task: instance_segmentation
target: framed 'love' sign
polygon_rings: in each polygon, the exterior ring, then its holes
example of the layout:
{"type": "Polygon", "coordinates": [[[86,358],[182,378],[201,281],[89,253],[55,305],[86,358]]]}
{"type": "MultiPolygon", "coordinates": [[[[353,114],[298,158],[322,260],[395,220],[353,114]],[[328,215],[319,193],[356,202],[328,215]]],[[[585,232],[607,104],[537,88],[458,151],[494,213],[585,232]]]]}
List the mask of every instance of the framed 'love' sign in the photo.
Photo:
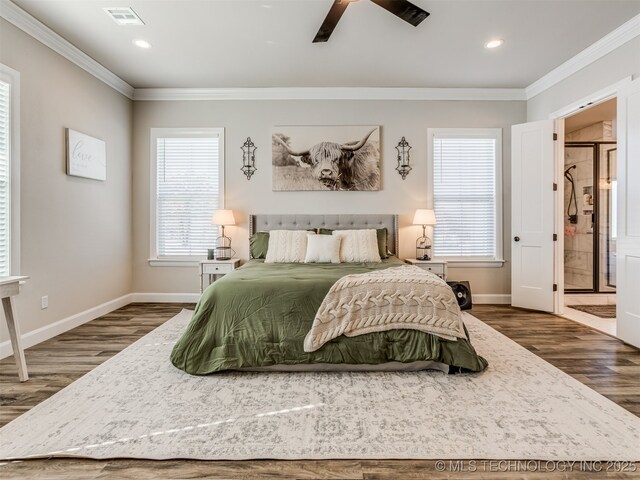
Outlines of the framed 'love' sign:
{"type": "Polygon", "coordinates": [[[66,132],[66,173],[69,175],[104,181],[106,180],[106,143],[102,140],[90,136],[71,129],[67,127],[66,132]]]}

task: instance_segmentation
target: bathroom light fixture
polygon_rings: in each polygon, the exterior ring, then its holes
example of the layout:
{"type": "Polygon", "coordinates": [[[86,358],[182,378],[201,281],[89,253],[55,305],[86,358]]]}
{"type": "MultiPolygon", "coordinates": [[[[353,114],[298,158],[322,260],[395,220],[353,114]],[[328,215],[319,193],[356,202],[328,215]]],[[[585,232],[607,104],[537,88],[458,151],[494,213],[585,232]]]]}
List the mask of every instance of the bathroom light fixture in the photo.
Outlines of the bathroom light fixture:
{"type": "Polygon", "coordinates": [[[485,43],[485,48],[489,49],[493,49],[501,46],[502,44],[503,46],[504,40],[502,39],[494,39],[485,43]]]}
{"type": "Polygon", "coordinates": [[[139,47],[139,48],[148,49],[151,47],[151,44],[145,40],[141,39],[135,39],[134,41],[133,39],[133,44],[139,47]]]}

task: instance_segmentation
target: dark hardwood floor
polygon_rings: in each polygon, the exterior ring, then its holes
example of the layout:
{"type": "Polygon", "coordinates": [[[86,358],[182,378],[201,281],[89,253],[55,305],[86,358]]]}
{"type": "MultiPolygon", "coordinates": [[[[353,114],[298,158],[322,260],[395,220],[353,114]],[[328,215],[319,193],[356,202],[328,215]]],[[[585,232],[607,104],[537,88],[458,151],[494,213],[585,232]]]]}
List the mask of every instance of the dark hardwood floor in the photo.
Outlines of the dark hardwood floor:
{"type": "MultiPolygon", "coordinates": [[[[381,480],[467,478],[477,479],[602,478],[640,478],[640,464],[635,465],[639,472],[602,471],[603,467],[592,464],[574,466],[573,471],[558,467],[554,472],[548,465],[537,471],[532,467],[515,471],[508,466],[477,463],[474,468],[468,463],[457,465],[468,471],[453,471],[448,461],[444,472],[438,471],[439,464],[435,461],[395,460],[367,461],[354,460],[338,461],[193,461],[189,460],[153,461],[122,459],[99,461],[76,459],[53,459],[3,463],[0,467],[0,478],[94,479],[117,478],[127,479],[186,478],[235,479],[304,479],[381,480]]],[[[183,308],[194,307],[186,304],[131,304],[25,351],[30,377],[28,382],[20,384],[12,357],[0,360],[0,426],[5,424],[57,392],[114,355],[176,314],[183,308]]],[[[640,351],[615,339],[584,326],[556,316],[493,305],[478,305],[471,313],[529,350],[640,417],[640,351]]]]}

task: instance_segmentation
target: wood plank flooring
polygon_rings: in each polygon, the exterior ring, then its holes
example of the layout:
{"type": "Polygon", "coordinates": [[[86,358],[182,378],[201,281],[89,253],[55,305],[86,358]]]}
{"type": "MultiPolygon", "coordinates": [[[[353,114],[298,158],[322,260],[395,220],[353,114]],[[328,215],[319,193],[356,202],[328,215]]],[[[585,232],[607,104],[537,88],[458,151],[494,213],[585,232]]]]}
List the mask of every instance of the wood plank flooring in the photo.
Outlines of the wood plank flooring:
{"type": "MultiPolygon", "coordinates": [[[[150,461],[122,459],[99,461],[76,459],[53,459],[6,463],[0,466],[0,478],[93,479],[153,479],[160,478],[183,479],[203,478],[214,479],[279,479],[394,480],[463,478],[478,479],[494,479],[639,478],[640,465],[630,466],[623,473],[614,465],[611,471],[602,471],[608,466],[595,464],[575,465],[572,471],[542,464],[542,468],[522,467],[517,469],[505,464],[444,462],[446,469],[440,473],[437,461],[393,460],[367,461],[354,460],[302,461],[194,461],[190,460],[150,461]]],[[[193,308],[186,304],[131,304],[25,351],[31,379],[25,383],[18,382],[17,371],[12,358],[0,360],[0,425],[4,425],[71,383],[178,313],[183,308],[193,308]]],[[[640,417],[640,350],[572,321],[546,314],[515,309],[505,306],[477,305],[471,313],[529,350],[640,417]]]]}

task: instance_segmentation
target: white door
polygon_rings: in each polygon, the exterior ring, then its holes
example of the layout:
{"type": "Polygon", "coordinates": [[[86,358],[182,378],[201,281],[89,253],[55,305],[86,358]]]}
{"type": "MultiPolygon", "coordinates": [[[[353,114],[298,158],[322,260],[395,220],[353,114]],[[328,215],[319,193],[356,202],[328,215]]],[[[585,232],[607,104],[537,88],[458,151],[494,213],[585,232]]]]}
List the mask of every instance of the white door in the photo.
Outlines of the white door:
{"type": "Polygon", "coordinates": [[[512,271],[511,302],[513,306],[537,310],[552,312],[554,304],[554,206],[555,196],[553,192],[554,172],[554,120],[535,122],[512,126],[512,181],[511,185],[512,199],[511,245],[512,271]]]}
{"type": "Polygon", "coordinates": [[[640,80],[636,79],[618,92],[618,103],[617,186],[618,190],[617,201],[617,270],[616,275],[617,289],[617,336],[628,343],[640,347],[640,80]]]}

